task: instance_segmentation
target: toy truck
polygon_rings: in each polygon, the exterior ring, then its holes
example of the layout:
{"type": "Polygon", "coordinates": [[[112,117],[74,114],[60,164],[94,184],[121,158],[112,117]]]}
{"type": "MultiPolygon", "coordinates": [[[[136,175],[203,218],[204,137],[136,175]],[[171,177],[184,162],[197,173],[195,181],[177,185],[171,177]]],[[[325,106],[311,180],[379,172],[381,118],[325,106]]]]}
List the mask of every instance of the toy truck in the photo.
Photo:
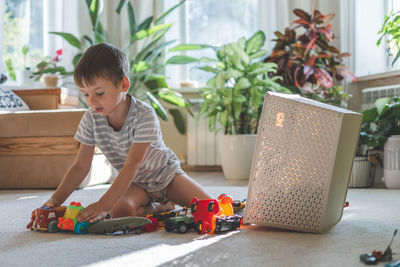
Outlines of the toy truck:
{"type": "Polygon", "coordinates": [[[233,231],[240,227],[242,217],[238,215],[234,215],[232,216],[228,216],[220,217],[216,218],[216,224],[215,231],[213,231],[217,234],[224,233],[229,231],[233,231]]]}
{"type": "Polygon", "coordinates": [[[30,229],[32,230],[49,232],[51,233],[58,232],[59,229],[57,228],[58,218],[63,217],[67,208],[66,206],[52,207],[44,206],[35,210],[32,215],[31,220],[28,226],[28,228],[30,224],[30,229]]]}
{"type": "Polygon", "coordinates": [[[216,225],[216,220],[217,216],[222,214],[222,211],[220,211],[219,203],[216,199],[212,199],[200,200],[197,198],[193,198],[191,202],[191,211],[194,219],[195,229],[199,234],[212,233],[214,232],[216,225]]]}
{"type": "Polygon", "coordinates": [[[67,208],[63,217],[59,217],[57,227],[62,230],[73,231],[78,234],[82,234],[87,233],[87,228],[89,227],[89,223],[87,222],[79,222],[76,218],[79,213],[84,207],[82,206],[80,202],[71,202],[67,207],[67,208]]]}
{"type": "Polygon", "coordinates": [[[164,223],[166,232],[171,232],[175,230],[179,233],[186,233],[188,229],[193,228],[194,228],[194,219],[192,215],[188,215],[188,209],[184,209],[178,213],[179,214],[174,217],[168,218],[164,223]]]}

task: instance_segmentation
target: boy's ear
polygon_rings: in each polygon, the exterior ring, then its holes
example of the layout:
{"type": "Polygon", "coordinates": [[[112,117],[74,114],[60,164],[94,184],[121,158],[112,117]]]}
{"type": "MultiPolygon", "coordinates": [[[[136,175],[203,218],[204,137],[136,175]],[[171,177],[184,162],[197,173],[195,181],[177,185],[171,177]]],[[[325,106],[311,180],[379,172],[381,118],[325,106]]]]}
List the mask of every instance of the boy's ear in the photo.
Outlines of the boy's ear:
{"type": "Polygon", "coordinates": [[[122,79],[121,83],[122,87],[122,91],[124,92],[127,92],[130,86],[130,82],[128,78],[129,77],[124,76],[122,79]]]}

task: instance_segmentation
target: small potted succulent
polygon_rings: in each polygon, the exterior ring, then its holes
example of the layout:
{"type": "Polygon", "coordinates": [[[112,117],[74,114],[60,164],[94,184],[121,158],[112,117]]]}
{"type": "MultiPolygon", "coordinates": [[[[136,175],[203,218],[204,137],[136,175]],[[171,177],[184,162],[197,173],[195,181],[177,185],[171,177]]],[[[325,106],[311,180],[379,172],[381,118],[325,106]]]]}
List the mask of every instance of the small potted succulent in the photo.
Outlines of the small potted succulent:
{"type": "Polygon", "coordinates": [[[44,60],[38,63],[36,67],[37,67],[37,71],[32,74],[32,77],[35,77],[35,80],[38,80],[43,77],[44,84],[48,87],[56,87],[58,83],[59,78],[64,75],[70,75],[73,73],[71,72],[67,72],[65,68],[61,66],[58,66],[59,61],[60,62],[62,54],[62,49],[60,49],[56,51],[56,55],[53,57],[48,57],[44,60]]]}

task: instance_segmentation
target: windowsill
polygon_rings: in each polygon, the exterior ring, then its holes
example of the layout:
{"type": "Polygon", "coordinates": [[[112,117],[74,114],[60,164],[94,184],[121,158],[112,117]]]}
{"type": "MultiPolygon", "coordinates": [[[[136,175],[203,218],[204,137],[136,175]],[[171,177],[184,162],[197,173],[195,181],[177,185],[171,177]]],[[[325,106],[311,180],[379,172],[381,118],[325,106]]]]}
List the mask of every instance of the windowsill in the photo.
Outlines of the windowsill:
{"type": "Polygon", "coordinates": [[[186,87],[183,87],[179,88],[175,88],[173,89],[180,93],[200,93],[200,89],[202,88],[194,88],[186,87]]]}
{"type": "Polygon", "coordinates": [[[400,70],[394,70],[392,71],[385,72],[374,74],[366,75],[358,77],[357,78],[357,82],[364,82],[379,79],[388,78],[398,76],[400,76],[400,70]]]}

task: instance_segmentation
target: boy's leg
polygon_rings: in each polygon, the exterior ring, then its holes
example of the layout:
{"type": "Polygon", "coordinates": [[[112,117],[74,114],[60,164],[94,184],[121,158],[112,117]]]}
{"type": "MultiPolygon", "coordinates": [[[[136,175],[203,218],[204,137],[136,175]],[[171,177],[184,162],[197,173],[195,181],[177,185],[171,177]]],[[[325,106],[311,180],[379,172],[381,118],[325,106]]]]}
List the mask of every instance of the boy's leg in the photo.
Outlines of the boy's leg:
{"type": "Polygon", "coordinates": [[[166,195],[167,199],[181,206],[189,207],[192,199],[194,197],[201,199],[210,199],[212,198],[208,193],[204,191],[200,185],[191,178],[185,174],[180,174],[175,176],[169,185],[168,184],[166,195]]]}
{"type": "Polygon", "coordinates": [[[145,211],[145,207],[149,205],[150,199],[148,195],[145,190],[135,184],[131,184],[127,191],[121,197],[114,205],[110,211],[110,216],[113,218],[123,217],[130,216],[143,216],[145,211]]]}

